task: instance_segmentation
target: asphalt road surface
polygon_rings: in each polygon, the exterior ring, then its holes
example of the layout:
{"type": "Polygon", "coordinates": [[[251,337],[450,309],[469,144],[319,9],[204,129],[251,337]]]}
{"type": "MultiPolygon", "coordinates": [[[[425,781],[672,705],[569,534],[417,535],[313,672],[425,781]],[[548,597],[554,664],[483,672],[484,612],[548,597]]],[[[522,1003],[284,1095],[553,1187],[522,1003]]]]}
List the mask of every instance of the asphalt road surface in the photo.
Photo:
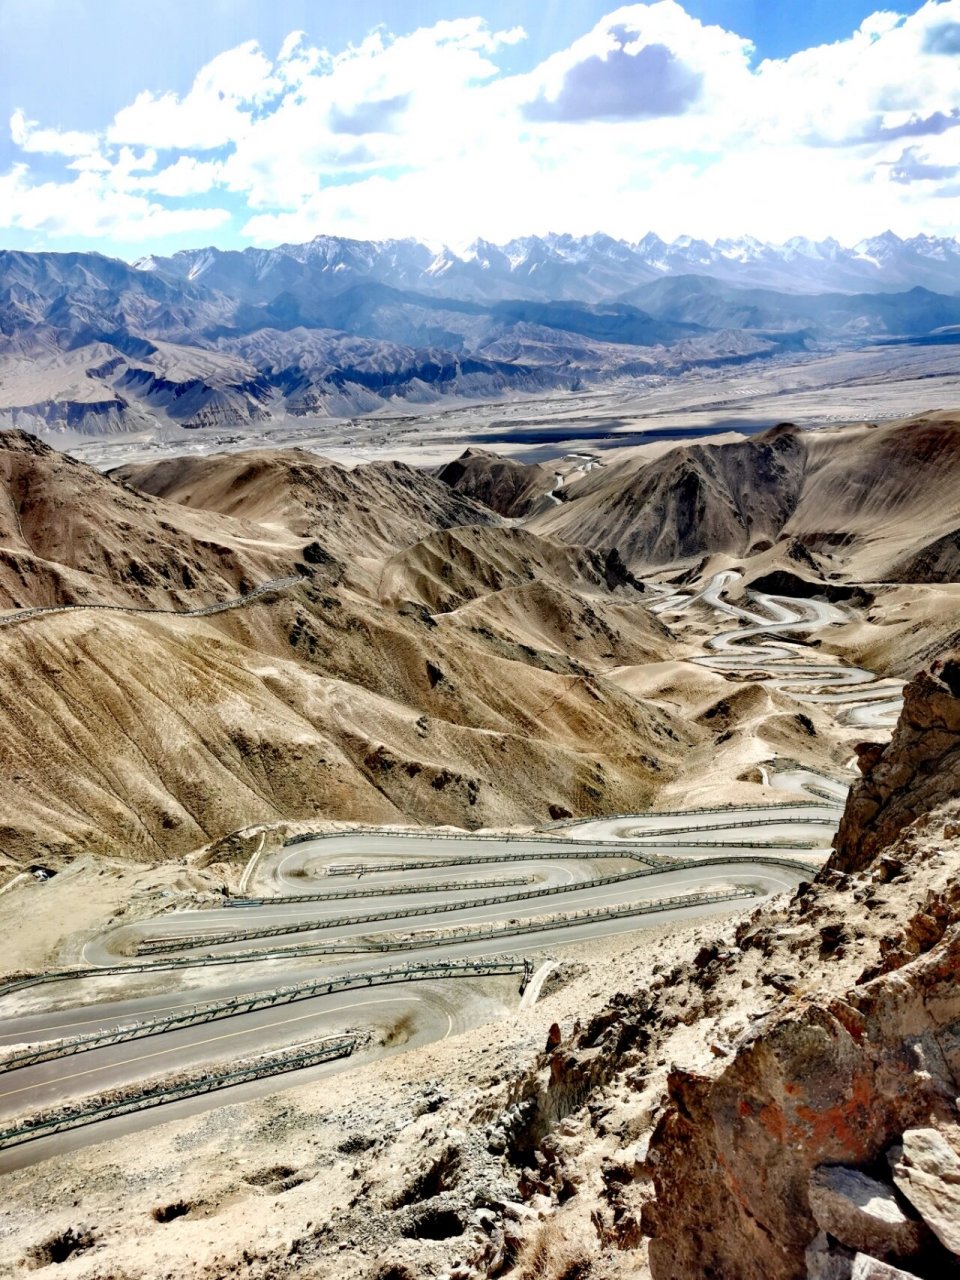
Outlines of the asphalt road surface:
{"type": "MultiPolygon", "coordinates": [[[[292,983],[354,975],[359,982],[388,966],[529,956],[536,965],[551,963],[572,944],[754,906],[758,897],[792,890],[824,857],[842,808],[847,786],[839,780],[785,763],[769,765],[766,780],[785,794],[783,804],[614,817],[573,824],[542,838],[359,831],[303,841],[275,852],[257,848],[240,882],[260,902],[176,912],[114,928],[83,946],[85,974],[3,995],[0,1052],[122,1028],[237,995],[274,990],[292,983]],[[757,897],[740,902],[680,902],[651,914],[612,914],[668,897],[748,890],[757,897]],[[137,949],[145,943],[161,949],[140,972],[137,949]],[[273,937],[238,938],[249,931],[277,931],[273,937]]],[[[0,1171],[42,1159],[58,1151],[230,1101],[271,1092],[462,1031],[519,1006],[519,975],[459,976],[393,985],[361,986],[94,1048],[36,1065],[0,1072],[0,1130],[64,1106],[174,1076],[198,1076],[222,1066],[349,1032],[360,1037],[355,1056],[287,1076],[273,1077],[0,1151],[0,1171]]],[[[764,671],[768,680],[800,701],[832,702],[838,715],[862,724],[889,725],[899,708],[899,686],[779,638],[822,628],[844,618],[833,605],[749,593],[750,610],[726,601],[724,591],[738,576],[728,570],[695,595],[664,595],[652,608],[668,616],[700,603],[737,621],[737,628],[714,636],[699,662],[718,671],[764,671]]]]}

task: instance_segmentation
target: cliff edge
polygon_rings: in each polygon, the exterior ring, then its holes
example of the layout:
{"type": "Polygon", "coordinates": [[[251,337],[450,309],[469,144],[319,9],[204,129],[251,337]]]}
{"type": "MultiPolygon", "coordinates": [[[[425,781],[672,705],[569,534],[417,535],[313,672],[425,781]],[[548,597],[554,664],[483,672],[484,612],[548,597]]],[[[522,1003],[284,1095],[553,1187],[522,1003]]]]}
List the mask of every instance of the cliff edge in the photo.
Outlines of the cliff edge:
{"type": "Polygon", "coordinates": [[[857,749],[862,777],[852,788],[825,872],[862,870],[914,820],[960,792],[960,654],[954,653],[920,674],[904,689],[904,709],[889,745],[865,744],[857,749]]]}

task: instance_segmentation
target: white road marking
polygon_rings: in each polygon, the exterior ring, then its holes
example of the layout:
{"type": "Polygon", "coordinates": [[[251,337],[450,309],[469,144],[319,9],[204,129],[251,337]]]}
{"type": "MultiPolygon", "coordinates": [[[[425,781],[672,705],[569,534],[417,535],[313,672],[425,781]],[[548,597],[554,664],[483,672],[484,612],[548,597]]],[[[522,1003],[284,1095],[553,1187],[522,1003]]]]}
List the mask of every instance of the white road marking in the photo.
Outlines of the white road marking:
{"type": "MultiPolygon", "coordinates": [[[[290,1024],[352,1009],[381,1004],[391,1004],[422,1001],[421,997],[408,995],[353,1003],[284,1019],[255,1028],[247,1028],[191,1042],[186,1046],[173,1046],[106,1065],[124,1067],[138,1062],[150,1060],[171,1053],[188,1051],[199,1047],[249,1034],[253,1031],[267,1031],[290,1024]]],[[[104,1071],[106,1067],[102,1065],[0,1093],[0,1099],[40,1088],[64,1083],[68,1081],[104,1071]]]]}

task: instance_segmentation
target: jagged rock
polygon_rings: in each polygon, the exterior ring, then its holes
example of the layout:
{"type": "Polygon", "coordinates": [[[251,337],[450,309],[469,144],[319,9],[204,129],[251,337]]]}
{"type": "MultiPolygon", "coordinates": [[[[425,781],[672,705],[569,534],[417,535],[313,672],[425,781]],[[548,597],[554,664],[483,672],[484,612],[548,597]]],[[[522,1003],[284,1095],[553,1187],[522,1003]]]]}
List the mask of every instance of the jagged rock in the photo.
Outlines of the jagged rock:
{"type": "Polygon", "coordinates": [[[893,1189],[857,1170],[841,1166],[826,1166],[814,1170],[810,1178],[809,1193],[811,1211],[820,1229],[847,1247],[882,1258],[904,1258],[914,1255],[921,1247],[923,1230],[919,1222],[906,1216],[898,1203],[893,1189]]]}
{"type": "Polygon", "coordinates": [[[818,1229],[809,1203],[808,1184],[811,1169],[831,1162],[865,1166],[880,1158],[900,1133],[928,1123],[931,1115],[947,1120],[955,1114],[956,1081],[937,1038],[960,1017],[960,931],[952,930],[928,954],[833,1003],[810,1002],[758,1026],[716,1078],[675,1070],[668,1079],[669,1103],[653,1134],[647,1165],[657,1198],[643,1207],[643,1230],[650,1237],[650,1266],[656,1280],[683,1280],[695,1274],[737,1275],[738,1280],[795,1280],[806,1248],[818,1229]]]}
{"type": "Polygon", "coordinates": [[[873,746],[859,755],[863,775],[852,788],[826,870],[848,872],[865,868],[908,825],[960,791],[960,654],[955,653],[919,675],[904,688],[904,708],[890,743],[882,751],[873,746]]]}
{"type": "Polygon", "coordinates": [[[850,1280],[852,1266],[854,1255],[853,1251],[830,1241],[824,1231],[820,1231],[813,1239],[805,1252],[806,1274],[808,1280],[850,1280]]]}
{"type": "Polygon", "coordinates": [[[929,1128],[908,1130],[904,1133],[901,1146],[893,1148],[888,1156],[896,1185],[947,1249],[960,1256],[960,1155],[939,1131],[929,1128]]]}
{"type": "Polygon", "coordinates": [[[897,1267],[863,1254],[857,1254],[853,1262],[850,1275],[850,1280],[917,1280],[916,1276],[897,1267]]]}

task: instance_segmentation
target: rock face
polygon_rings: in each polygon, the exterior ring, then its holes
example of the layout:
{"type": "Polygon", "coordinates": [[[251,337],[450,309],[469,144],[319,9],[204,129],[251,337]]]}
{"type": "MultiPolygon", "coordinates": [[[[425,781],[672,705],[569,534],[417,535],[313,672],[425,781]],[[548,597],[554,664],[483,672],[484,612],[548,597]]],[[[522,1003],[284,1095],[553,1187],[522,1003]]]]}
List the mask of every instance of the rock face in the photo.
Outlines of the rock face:
{"type": "Polygon", "coordinates": [[[955,656],[909,684],[904,712],[889,747],[865,752],[865,774],[848,801],[830,870],[792,902],[783,927],[740,926],[739,946],[763,945],[770,983],[800,946],[801,926],[830,901],[846,916],[841,947],[833,948],[832,924],[820,928],[823,947],[811,981],[788,973],[780,985],[787,999],[740,1037],[733,1054],[711,1071],[673,1070],[668,1077],[668,1102],[650,1139],[646,1164],[656,1197],[642,1208],[654,1280],[707,1276],[735,1280],[790,1280],[900,1275],[960,1275],[960,1157],[956,1140],[960,1083],[960,899],[955,871],[960,783],[960,663],[955,656]],[[832,982],[827,958],[867,937],[887,885],[886,905],[899,900],[900,912],[877,940],[878,961],[863,968],[852,984],[832,982]],[[927,862],[942,868],[939,891],[910,898],[909,883],[927,862]]]}
{"type": "Polygon", "coordinates": [[[809,1186],[810,1207],[820,1229],[849,1248],[863,1251],[880,1258],[909,1256],[918,1253],[923,1243],[923,1229],[919,1221],[907,1217],[900,1205],[893,1189],[858,1170],[837,1165],[820,1167],[812,1174],[809,1186]]]}
{"type": "Polygon", "coordinates": [[[934,1129],[926,1128],[905,1132],[901,1146],[890,1153],[894,1182],[945,1247],[960,1256],[960,1155],[943,1134],[934,1129]]]}
{"type": "Polygon", "coordinates": [[[873,744],[860,749],[860,762],[863,775],[852,791],[826,869],[848,872],[866,867],[883,848],[891,843],[904,827],[960,791],[960,654],[954,653],[909,683],[904,690],[905,706],[890,744],[881,751],[873,744]]]}
{"type": "MultiPolygon", "coordinates": [[[[717,1079],[676,1072],[668,1081],[670,1103],[651,1139],[652,1172],[657,1198],[644,1214],[643,1226],[652,1236],[649,1261],[656,1280],[680,1280],[697,1274],[751,1280],[795,1280],[805,1274],[804,1251],[817,1232],[816,1210],[836,1227],[840,1215],[826,1216],[824,1196],[809,1193],[811,1171],[824,1164],[870,1165],[923,1117],[938,1116],[943,1124],[953,1122],[960,1063],[955,1048],[948,1064],[943,1022],[930,1011],[943,1011],[947,1025],[960,1018],[960,939],[958,935],[916,963],[829,1002],[813,1001],[752,1035],[717,1079]]],[[[852,1210],[842,1224],[855,1248],[880,1235],[852,1237],[852,1210]]]]}

